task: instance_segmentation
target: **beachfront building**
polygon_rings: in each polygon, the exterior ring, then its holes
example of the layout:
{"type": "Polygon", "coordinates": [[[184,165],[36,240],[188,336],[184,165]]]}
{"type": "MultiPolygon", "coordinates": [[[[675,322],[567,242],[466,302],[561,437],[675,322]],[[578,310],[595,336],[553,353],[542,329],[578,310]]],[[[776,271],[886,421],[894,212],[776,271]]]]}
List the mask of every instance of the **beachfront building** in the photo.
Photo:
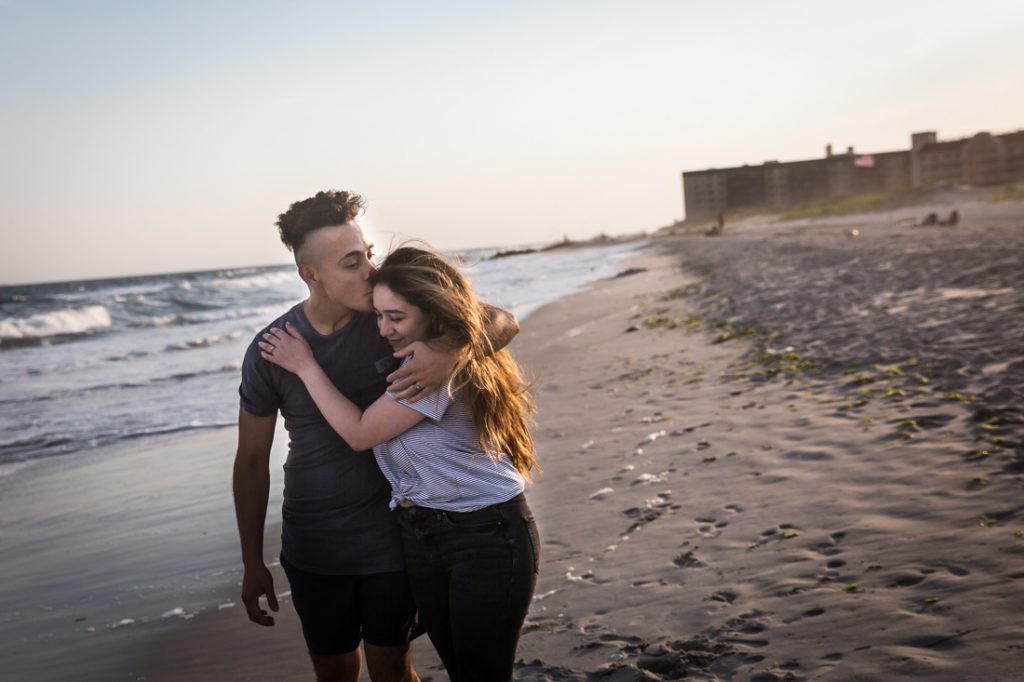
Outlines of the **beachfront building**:
{"type": "Polygon", "coordinates": [[[958,184],[974,186],[998,185],[1024,179],[1024,131],[998,135],[982,132],[966,139],[938,142],[935,133],[917,133],[912,138],[913,144],[911,152],[912,183],[914,187],[924,187],[942,184],[958,184]]]}
{"type": "Polygon", "coordinates": [[[825,158],[792,162],[769,161],[759,165],[683,172],[684,209],[687,221],[702,221],[726,212],[749,209],[783,210],[794,206],[861,194],[893,192],[945,184],[979,186],[1003,184],[1024,179],[1024,130],[1000,135],[981,132],[972,137],[949,141],[939,141],[935,132],[913,133],[910,150],[864,154],[855,152],[853,147],[848,147],[845,153],[833,153],[831,144],[826,147],[825,158]]]}

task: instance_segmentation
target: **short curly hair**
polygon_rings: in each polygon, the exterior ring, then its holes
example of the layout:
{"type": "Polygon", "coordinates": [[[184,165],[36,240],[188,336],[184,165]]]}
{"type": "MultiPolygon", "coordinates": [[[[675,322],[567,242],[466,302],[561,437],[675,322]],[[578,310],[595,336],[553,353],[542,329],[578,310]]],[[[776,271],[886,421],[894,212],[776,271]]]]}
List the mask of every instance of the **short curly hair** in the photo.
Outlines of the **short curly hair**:
{"type": "Polygon", "coordinates": [[[282,241],[289,250],[297,253],[310,233],[323,227],[343,224],[353,221],[365,208],[365,200],[361,195],[345,191],[327,190],[318,192],[315,196],[293,203],[285,213],[280,214],[276,224],[282,241]]]}

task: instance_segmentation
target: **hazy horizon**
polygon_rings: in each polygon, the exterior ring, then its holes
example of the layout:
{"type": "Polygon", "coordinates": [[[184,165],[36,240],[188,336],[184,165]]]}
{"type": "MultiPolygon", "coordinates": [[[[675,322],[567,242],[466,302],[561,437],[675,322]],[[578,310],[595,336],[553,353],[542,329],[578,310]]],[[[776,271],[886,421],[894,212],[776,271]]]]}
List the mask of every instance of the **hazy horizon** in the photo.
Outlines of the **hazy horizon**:
{"type": "Polygon", "coordinates": [[[1024,62],[1018,37],[1024,27],[1024,5],[1003,0],[971,3],[935,2],[915,8],[872,0],[860,3],[653,2],[627,7],[608,2],[521,3],[503,8],[466,2],[374,4],[311,2],[285,8],[229,2],[155,5],[108,1],[82,5],[70,2],[18,3],[0,0],[0,145],[6,161],[0,174],[5,243],[0,262],[0,283],[48,282],[289,263],[290,255],[279,242],[273,222],[292,203],[327,188],[355,190],[367,197],[366,227],[378,244],[413,235],[445,250],[501,246],[653,230],[683,217],[681,171],[823,157],[825,144],[867,152],[907,149],[911,133],[934,129],[942,140],[1024,128],[1024,94],[1013,66],[1024,62]]]}
{"type": "MultiPolygon", "coordinates": [[[[129,272],[93,277],[85,277],[48,280],[29,280],[18,282],[7,282],[0,280],[0,288],[8,288],[40,286],[122,279],[141,279],[168,276],[189,275],[221,271],[234,271],[250,269],[295,268],[290,252],[286,252],[286,262],[274,262],[250,264],[243,263],[229,266],[215,266],[210,268],[186,269],[174,269],[162,271],[140,272],[129,272]]],[[[443,253],[462,253],[468,251],[486,251],[491,249],[498,250],[508,246],[525,248],[543,246],[539,243],[492,245],[459,249],[443,249],[443,253]]],[[[390,243],[385,243],[382,249],[380,243],[370,240],[377,256],[384,256],[390,249],[390,243]]],[[[417,242],[421,241],[410,236],[410,240],[417,242]]]]}

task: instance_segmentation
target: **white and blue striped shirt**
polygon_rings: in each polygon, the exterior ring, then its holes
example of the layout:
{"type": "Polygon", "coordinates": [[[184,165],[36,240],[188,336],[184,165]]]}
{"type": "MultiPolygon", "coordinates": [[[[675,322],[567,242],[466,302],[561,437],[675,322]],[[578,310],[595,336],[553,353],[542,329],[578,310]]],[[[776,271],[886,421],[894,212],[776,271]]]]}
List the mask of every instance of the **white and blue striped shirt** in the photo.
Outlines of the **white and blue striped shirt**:
{"type": "Polygon", "coordinates": [[[502,455],[496,463],[481,447],[470,409],[458,395],[451,399],[445,386],[413,403],[403,400],[398,401],[427,417],[407,431],[387,442],[374,447],[374,454],[380,468],[392,487],[391,509],[407,500],[415,505],[457,512],[471,511],[507,501],[523,491],[526,483],[507,455],[502,455]]]}

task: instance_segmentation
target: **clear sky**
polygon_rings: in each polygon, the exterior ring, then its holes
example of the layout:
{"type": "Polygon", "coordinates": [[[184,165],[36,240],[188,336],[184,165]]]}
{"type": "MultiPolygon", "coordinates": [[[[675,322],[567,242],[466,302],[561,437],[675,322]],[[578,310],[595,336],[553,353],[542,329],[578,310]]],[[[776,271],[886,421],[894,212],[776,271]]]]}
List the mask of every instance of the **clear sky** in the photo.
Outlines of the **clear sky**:
{"type": "Polygon", "coordinates": [[[681,170],[822,157],[825,144],[868,152],[908,148],[910,132],[935,129],[942,139],[1024,128],[1024,4],[1018,0],[977,0],[973,2],[745,0],[445,2],[252,2],[0,0],[0,283],[58,280],[289,262],[272,223],[289,204],[328,187],[365,193],[370,207],[366,220],[376,240],[387,243],[392,232],[420,237],[441,248],[506,245],[655,229],[682,217],[681,170]]]}

